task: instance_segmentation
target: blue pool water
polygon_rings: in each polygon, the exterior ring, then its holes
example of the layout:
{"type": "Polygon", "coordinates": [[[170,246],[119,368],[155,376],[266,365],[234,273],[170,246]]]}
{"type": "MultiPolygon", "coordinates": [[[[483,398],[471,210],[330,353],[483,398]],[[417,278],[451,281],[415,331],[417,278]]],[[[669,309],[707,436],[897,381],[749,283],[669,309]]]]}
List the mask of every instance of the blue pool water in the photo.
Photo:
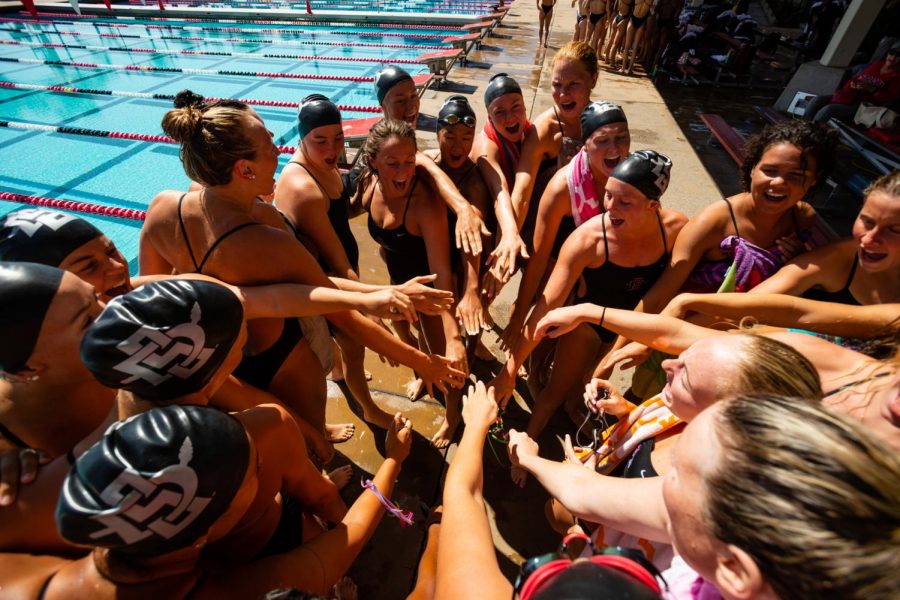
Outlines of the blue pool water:
{"type": "MultiPolygon", "coordinates": [[[[441,38],[461,33],[457,30],[394,28],[388,26],[262,25],[207,22],[95,19],[44,19],[39,25],[0,18],[0,40],[91,46],[261,54],[282,54],[348,58],[352,61],[302,60],[264,57],[158,54],[0,44],[0,58],[196,69],[371,77],[384,65],[381,61],[410,60],[441,45],[441,38]],[[234,42],[229,39],[255,40],[251,42],[234,42]],[[383,48],[373,44],[400,46],[383,48]]],[[[186,189],[189,182],[181,166],[176,145],[0,128],[0,191],[140,209],[144,209],[157,192],[166,189],[186,189]]],[[[371,83],[115,70],[8,62],[0,62],[0,81],[27,84],[69,86],[83,89],[172,94],[186,88],[207,96],[296,102],[310,93],[323,93],[342,105],[369,107],[377,105],[371,83]]],[[[172,102],[164,100],[0,88],[0,120],[123,132],[162,135],[160,121],[172,102]]],[[[138,221],[87,216],[116,242],[136,272],[138,221]]],[[[297,145],[296,109],[254,106],[281,145],[297,145]]],[[[372,117],[377,113],[344,110],[344,119],[372,117]]],[[[23,206],[0,200],[0,215],[23,206]]],[[[423,64],[402,65],[413,74],[427,71],[423,64]]],[[[282,155],[279,170],[290,156],[282,155]]]]}

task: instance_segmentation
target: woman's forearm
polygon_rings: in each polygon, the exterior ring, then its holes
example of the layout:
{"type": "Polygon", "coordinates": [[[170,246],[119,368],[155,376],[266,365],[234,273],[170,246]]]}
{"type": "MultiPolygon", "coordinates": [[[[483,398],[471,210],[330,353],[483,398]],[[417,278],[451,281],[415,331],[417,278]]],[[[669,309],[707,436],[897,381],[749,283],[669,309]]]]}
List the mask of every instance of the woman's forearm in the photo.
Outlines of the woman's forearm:
{"type": "Polygon", "coordinates": [[[333,312],[358,308],[361,304],[362,292],[298,284],[273,284],[262,286],[241,286],[241,292],[244,298],[245,316],[248,320],[263,318],[297,317],[326,314],[333,312]]]}
{"type": "Polygon", "coordinates": [[[588,321],[599,325],[602,319],[602,326],[630,340],[638,342],[665,353],[678,354],[700,339],[718,334],[715,330],[700,327],[670,316],[654,314],[590,305],[588,321]]]}
{"type": "Polygon", "coordinates": [[[344,311],[328,314],[327,317],[329,321],[365,346],[377,353],[416,370],[423,366],[428,360],[428,356],[417,349],[405,343],[357,311],[344,311]]]}

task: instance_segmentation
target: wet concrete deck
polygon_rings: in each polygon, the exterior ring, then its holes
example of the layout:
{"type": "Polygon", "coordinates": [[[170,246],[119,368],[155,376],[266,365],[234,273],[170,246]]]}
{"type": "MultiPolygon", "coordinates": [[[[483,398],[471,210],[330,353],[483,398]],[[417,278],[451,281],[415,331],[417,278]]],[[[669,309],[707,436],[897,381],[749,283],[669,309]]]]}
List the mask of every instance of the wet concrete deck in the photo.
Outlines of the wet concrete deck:
{"type": "MultiPolygon", "coordinates": [[[[403,394],[403,386],[413,374],[406,368],[385,368],[371,352],[366,365],[375,377],[371,383],[376,402],[388,411],[401,411],[412,420],[417,433],[411,456],[405,464],[394,499],[417,514],[417,527],[401,529],[396,520],[387,518],[349,573],[360,586],[360,598],[391,600],[405,598],[414,584],[418,558],[424,546],[426,509],[439,503],[443,475],[456,446],[443,453],[435,450],[427,443],[442,421],[443,407],[430,397],[410,404],[403,394]]],[[[445,97],[458,93],[468,96],[481,124],[486,118],[483,102],[483,89],[492,75],[505,71],[519,80],[532,118],[553,104],[549,90],[550,62],[556,51],[571,38],[576,18],[568,3],[556,3],[548,48],[537,47],[537,8],[526,0],[519,0],[482,48],[471,52],[469,64],[455,66],[443,88],[425,91],[421,111],[426,115],[436,115],[445,97]]],[[[651,81],[643,75],[625,77],[602,69],[593,98],[613,100],[623,106],[629,117],[633,149],[651,148],[669,155],[674,161],[672,181],[663,203],[690,216],[722,195],[651,81]]],[[[485,497],[493,527],[497,555],[504,572],[513,580],[523,558],[551,550],[559,540],[546,523],[542,509],[548,496],[533,480],[522,490],[511,483],[504,446],[495,442],[485,450],[485,497]]],[[[373,431],[351,411],[339,385],[330,383],[328,412],[329,422],[356,422],[358,430],[354,439],[338,446],[339,461],[352,461],[361,470],[371,473],[380,465],[384,431],[373,431]]],[[[357,219],[352,226],[361,246],[361,276],[365,281],[386,282],[386,273],[362,219],[357,219]]],[[[543,454],[562,454],[556,439],[574,429],[566,417],[559,414],[540,439],[543,454]]],[[[491,307],[495,322],[504,325],[518,284],[515,278],[491,307]]],[[[520,397],[504,418],[507,426],[522,429],[527,421],[527,403],[520,397]]],[[[474,375],[488,380],[501,364],[478,361],[473,367],[474,375]]],[[[437,146],[435,133],[419,132],[420,149],[437,146]]],[[[503,356],[490,332],[484,337],[499,361],[503,356]]],[[[344,491],[348,502],[358,495],[359,488],[355,481],[344,491]]],[[[527,400],[525,385],[518,386],[527,400]]]]}

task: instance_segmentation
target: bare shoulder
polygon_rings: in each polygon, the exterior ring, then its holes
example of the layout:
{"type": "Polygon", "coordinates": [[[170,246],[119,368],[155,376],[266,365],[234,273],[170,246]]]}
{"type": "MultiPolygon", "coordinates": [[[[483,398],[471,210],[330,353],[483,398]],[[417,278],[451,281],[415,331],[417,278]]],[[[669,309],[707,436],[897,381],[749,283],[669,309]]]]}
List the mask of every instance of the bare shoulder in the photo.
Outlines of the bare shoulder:
{"type": "Polygon", "coordinates": [[[848,268],[856,255],[858,246],[855,240],[851,238],[831,243],[800,255],[791,260],[790,262],[799,264],[803,263],[808,264],[815,264],[821,267],[831,267],[836,268],[841,272],[848,268]]]}
{"type": "Polygon", "coordinates": [[[294,167],[286,166],[279,177],[275,192],[275,204],[283,210],[289,211],[294,207],[320,206],[326,206],[327,200],[324,193],[306,170],[298,166],[294,167]]]}
{"type": "Polygon", "coordinates": [[[681,212],[665,208],[660,211],[660,215],[662,222],[667,234],[671,233],[676,234],[689,222],[689,219],[681,212]]]}
{"type": "Polygon", "coordinates": [[[810,203],[803,201],[796,203],[794,208],[800,227],[805,228],[812,226],[816,219],[817,215],[814,207],[810,203]]]}
{"type": "Polygon", "coordinates": [[[148,217],[152,215],[155,218],[163,218],[176,215],[178,202],[183,196],[187,199],[194,199],[199,192],[187,192],[175,190],[164,190],[156,195],[149,204],[147,210],[148,217]]]}
{"type": "Polygon", "coordinates": [[[481,130],[476,136],[470,156],[473,160],[483,157],[495,157],[499,149],[495,143],[481,130]]]}

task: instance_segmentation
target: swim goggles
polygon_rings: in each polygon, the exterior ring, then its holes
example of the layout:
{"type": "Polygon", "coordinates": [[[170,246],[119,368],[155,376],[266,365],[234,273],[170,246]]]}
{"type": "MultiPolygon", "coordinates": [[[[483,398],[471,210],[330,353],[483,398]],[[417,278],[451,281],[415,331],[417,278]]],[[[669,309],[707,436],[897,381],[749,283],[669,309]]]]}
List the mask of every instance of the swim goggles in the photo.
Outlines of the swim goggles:
{"type": "Polygon", "coordinates": [[[466,115],[461,117],[459,115],[451,113],[440,119],[439,124],[450,126],[461,123],[470,128],[474,128],[476,123],[476,118],[470,115],[466,115]]]}
{"type": "Polygon", "coordinates": [[[617,547],[608,547],[598,550],[593,544],[588,536],[582,533],[574,533],[566,536],[563,540],[558,551],[541,555],[527,560],[522,565],[514,586],[515,592],[520,600],[528,600],[541,588],[563,571],[570,567],[574,560],[582,556],[587,549],[591,552],[589,559],[594,564],[615,569],[633,577],[657,594],[661,593],[660,581],[668,587],[659,570],[648,560],[640,549],[617,547]]]}

